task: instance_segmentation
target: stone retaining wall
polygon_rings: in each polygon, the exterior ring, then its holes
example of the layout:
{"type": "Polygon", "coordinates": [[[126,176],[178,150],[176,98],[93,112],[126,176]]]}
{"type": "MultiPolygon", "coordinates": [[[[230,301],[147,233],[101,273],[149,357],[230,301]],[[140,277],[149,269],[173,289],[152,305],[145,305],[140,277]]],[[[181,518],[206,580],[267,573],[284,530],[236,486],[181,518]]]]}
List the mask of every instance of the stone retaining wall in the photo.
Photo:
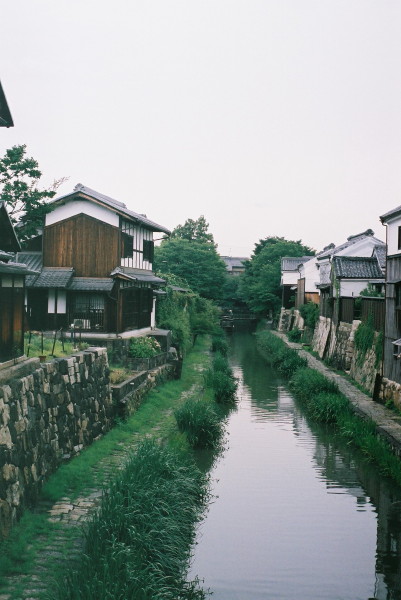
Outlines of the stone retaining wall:
{"type": "MultiPolygon", "coordinates": [[[[11,526],[21,515],[25,506],[33,506],[43,481],[57,468],[60,463],[78,453],[112,427],[114,412],[109,380],[109,371],[106,348],[91,348],[67,358],[56,359],[51,362],[41,364],[37,361],[30,361],[32,372],[19,374],[14,369],[7,383],[3,372],[0,387],[0,534],[7,535],[11,526]]],[[[27,370],[22,363],[21,368],[27,370]]]]}

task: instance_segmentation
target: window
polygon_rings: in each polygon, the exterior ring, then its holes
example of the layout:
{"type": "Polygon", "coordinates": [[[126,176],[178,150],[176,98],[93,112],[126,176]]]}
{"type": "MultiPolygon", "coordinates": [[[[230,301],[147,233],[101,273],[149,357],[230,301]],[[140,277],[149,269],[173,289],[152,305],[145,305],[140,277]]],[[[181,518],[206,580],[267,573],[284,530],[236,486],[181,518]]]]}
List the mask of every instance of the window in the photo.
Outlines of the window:
{"type": "Polygon", "coordinates": [[[154,257],[154,241],[144,240],[143,245],[143,259],[153,263],[154,257]]]}
{"type": "Polygon", "coordinates": [[[121,257],[124,258],[132,258],[133,254],[133,238],[130,234],[122,233],[122,242],[121,257]]]}

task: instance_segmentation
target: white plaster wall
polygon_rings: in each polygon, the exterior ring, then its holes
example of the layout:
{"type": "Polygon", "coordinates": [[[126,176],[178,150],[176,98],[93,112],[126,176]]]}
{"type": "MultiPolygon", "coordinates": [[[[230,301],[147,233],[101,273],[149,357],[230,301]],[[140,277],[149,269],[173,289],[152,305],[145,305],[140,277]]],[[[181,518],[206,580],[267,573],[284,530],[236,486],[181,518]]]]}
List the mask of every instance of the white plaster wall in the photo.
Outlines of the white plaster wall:
{"type": "Polygon", "coordinates": [[[311,293],[319,291],[315,284],[320,281],[320,276],[319,271],[317,267],[317,260],[318,259],[314,258],[304,263],[301,269],[301,277],[305,277],[305,293],[311,293]]]}
{"type": "Polygon", "coordinates": [[[376,283],[382,283],[382,280],[350,280],[346,281],[340,281],[340,295],[349,297],[353,296],[356,297],[360,295],[361,291],[365,289],[369,283],[375,284],[376,283]]]}
{"type": "Polygon", "coordinates": [[[401,250],[398,249],[398,227],[401,226],[401,216],[395,218],[388,222],[387,227],[388,256],[389,255],[401,254],[401,250]]]}
{"type": "Polygon", "coordinates": [[[358,241],[344,249],[335,254],[338,256],[347,256],[368,257],[372,256],[373,249],[377,244],[377,239],[369,236],[358,241]]]}
{"type": "Polygon", "coordinates": [[[111,210],[109,210],[92,202],[81,200],[71,201],[65,204],[58,206],[51,212],[46,215],[45,225],[47,226],[74,216],[78,214],[83,213],[104,222],[117,227],[119,226],[119,216],[111,210]]]}
{"type": "Polygon", "coordinates": [[[300,275],[298,271],[294,272],[282,272],[282,285],[296,285],[300,275]]]}
{"type": "Polygon", "coordinates": [[[56,293],[57,295],[57,314],[66,314],[66,291],[64,290],[49,289],[48,296],[48,313],[53,315],[56,311],[56,293]]]}

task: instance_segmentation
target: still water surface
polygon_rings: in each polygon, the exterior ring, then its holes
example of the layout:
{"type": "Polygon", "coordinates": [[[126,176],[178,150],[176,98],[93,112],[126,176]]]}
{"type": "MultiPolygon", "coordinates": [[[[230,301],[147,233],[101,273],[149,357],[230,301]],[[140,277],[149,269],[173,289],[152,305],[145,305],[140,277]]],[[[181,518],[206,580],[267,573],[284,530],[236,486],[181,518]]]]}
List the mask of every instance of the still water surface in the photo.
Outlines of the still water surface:
{"type": "MultiPolygon", "coordinates": [[[[215,461],[211,474],[215,499],[200,529],[190,576],[198,575],[213,593],[212,600],[369,600],[401,600],[401,524],[401,490],[383,477],[359,455],[325,429],[310,423],[282,380],[263,362],[256,350],[254,335],[237,333],[231,339],[230,361],[239,380],[238,407],[228,417],[226,451],[215,461]]],[[[199,453],[199,464],[206,469],[212,459],[209,453],[199,453]]]]}

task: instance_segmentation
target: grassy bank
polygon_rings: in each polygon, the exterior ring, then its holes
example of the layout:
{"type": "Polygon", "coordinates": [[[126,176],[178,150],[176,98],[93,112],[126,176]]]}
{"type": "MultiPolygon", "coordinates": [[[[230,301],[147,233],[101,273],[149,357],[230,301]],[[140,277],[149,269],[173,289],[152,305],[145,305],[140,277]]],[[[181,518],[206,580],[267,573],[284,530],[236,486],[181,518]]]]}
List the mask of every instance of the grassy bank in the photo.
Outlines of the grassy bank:
{"type": "Polygon", "coordinates": [[[262,331],[257,334],[257,343],[259,351],[268,363],[275,368],[289,380],[289,386],[297,399],[303,403],[310,418],[318,422],[325,423],[331,426],[351,444],[359,448],[369,460],[376,463],[379,467],[382,473],[393,478],[401,486],[401,463],[398,457],[394,455],[389,444],[378,436],[375,423],[369,419],[363,419],[355,414],[349,401],[338,389],[337,385],[318,371],[307,367],[307,361],[299,356],[296,350],[289,348],[284,341],[269,331],[262,331]]]}
{"type": "MultiPolygon", "coordinates": [[[[209,348],[210,340],[205,337],[198,339],[196,344],[184,362],[181,379],[168,382],[150,392],[137,412],[126,421],[119,424],[109,433],[86,450],[78,457],[60,467],[43,488],[43,497],[55,502],[65,497],[72,499],[85,496],[87,492],[96,488],[100,489],[108,483],[107,466],[110,456],[125,455],[126,447],[135,447],[143,438],[152,435],[172,449],[190,455],[190,448],[185,435],[178,432],[173,411],[183,402],[182,396],[204,388],[203,372],[210,366],[209,348]]],[[[7,574],[25,574],[29,578],[35,559],[42,549],[52,544],[52,540],[57,538],[62,525],[48,522],[42,515],[26,511],[22,520],[14,528],[9,539],[0,545],[0,584],[7,574]]],[[[11,595],[9,600],[21,598],[17,585],[11,595]]],[[[81,534],[71,528],[71,540],[81,534]]],[[[54,575],[57,566],[55,561],[50,575],[54,575]]],[[[66,558],[70,549],[65,548],[66,558]]],[[[205,391],[211,397],[212,392],[205,391]]],[[[64,562],[60,568],[64,570],[64,562]]]]}

